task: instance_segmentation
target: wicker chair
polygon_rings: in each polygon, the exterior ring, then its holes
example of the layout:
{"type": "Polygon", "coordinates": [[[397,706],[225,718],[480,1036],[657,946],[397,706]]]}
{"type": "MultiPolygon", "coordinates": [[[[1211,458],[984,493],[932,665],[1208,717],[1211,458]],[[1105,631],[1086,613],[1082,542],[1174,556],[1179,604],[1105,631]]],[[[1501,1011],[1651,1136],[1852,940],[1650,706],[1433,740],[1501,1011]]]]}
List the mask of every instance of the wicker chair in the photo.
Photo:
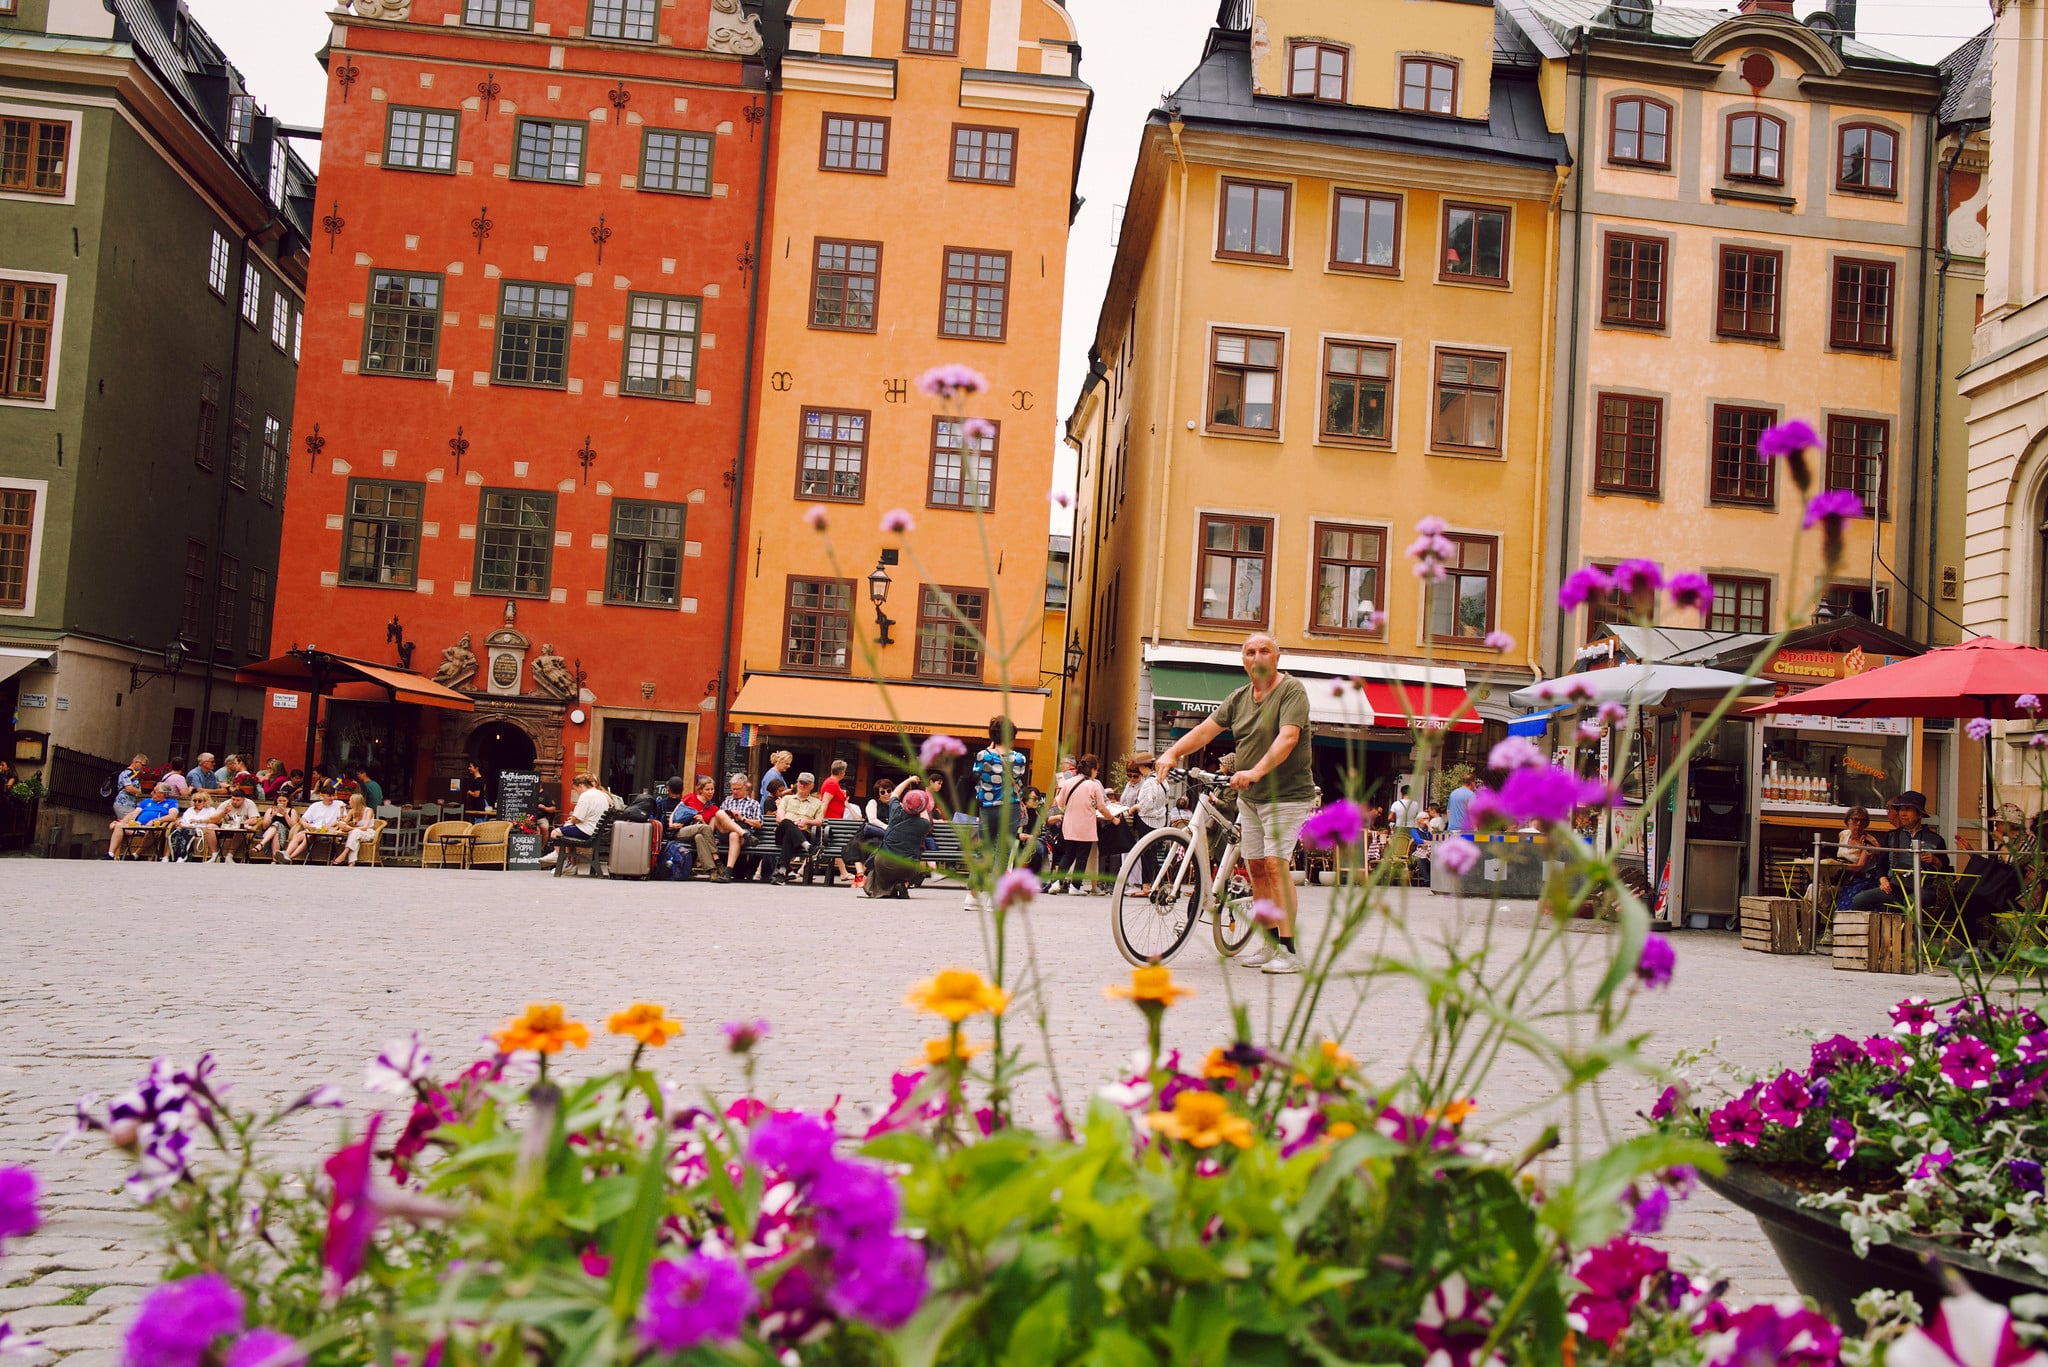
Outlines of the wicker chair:
{"type": "Polygon", "coordinates": [[[472,831],[471,823],[462,821],[438,821],[425,828],[420,853],[420,864],[422,868],[443,867],[447,849],[439,841],[442,836],[469,835],[472,831]]]}
{"type": "Polygon", "coordinates": [[[470,855],[471,868],[492,867],[503,869],[508,868],[510,821],[487,821],[476,824],[471,831],[473,842],[470,855]]]}

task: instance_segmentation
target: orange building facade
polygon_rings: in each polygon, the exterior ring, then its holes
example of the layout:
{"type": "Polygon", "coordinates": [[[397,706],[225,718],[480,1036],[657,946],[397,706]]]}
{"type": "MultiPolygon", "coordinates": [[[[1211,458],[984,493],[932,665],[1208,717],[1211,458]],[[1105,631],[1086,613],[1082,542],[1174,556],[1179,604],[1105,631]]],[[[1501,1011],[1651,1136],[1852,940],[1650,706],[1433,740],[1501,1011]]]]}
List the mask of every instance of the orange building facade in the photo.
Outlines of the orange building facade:
{"type": "Polygon", "coordinates": [[[759,418],[749,454],[749,512],[736,592],[743,605],[734,756],[789,748],[801,770],[846,758],[860,784],[891,770],[898,722],[914,736],[947,732],[974,744],[993,716],[1008,711],[1027,749],[1048,730],[1040,645],[1045,604],[1063,284],[1075,176],[1091,103],[1072,18],[1054,0],[795,0],[777,100],[769,271],[763,303],[759,418]],[[919,376],[941,364],[965,364],[988,378],[987,391],[951,403],[919,391],[919,376]],[[899,510],[911,530],[883,530],[899,510]],[[823,531],[806,524],[811,509],[822,509],[823,531]]]}
{"type": "Polygon", "coordinates": [[[324,765],[374,764],[392,800],[444,800],[470,760],[486,771],[538,770],[546,790],[587,768],[625,792],[713,763],[723,661],[735,626],[728,586],[739,485],[769,128],[762,36],[732,0],[360,0],[333,20],[319,206],[298,397],[300,443],[286,505],[272,644],[410,667],[468,695],[474,712],[345,699],[325,702],[274,689],[265,708],[264,753],[297,761],[314,720],[324,765]]]}

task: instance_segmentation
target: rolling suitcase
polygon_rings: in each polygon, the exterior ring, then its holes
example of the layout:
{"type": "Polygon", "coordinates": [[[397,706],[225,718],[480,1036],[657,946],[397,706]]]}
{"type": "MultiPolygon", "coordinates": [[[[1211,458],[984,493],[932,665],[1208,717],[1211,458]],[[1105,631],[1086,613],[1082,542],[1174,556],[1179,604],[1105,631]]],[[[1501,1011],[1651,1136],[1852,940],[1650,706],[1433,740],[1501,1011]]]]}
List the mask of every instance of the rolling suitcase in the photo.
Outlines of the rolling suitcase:
{"type": "Polygon", "coordinates": [[[610,850],[606,863],[608,876],[616,878],[647,878],[651,875],[654,853],[653,824],[645,822],[616,821],[612,824],[610,850]]]}

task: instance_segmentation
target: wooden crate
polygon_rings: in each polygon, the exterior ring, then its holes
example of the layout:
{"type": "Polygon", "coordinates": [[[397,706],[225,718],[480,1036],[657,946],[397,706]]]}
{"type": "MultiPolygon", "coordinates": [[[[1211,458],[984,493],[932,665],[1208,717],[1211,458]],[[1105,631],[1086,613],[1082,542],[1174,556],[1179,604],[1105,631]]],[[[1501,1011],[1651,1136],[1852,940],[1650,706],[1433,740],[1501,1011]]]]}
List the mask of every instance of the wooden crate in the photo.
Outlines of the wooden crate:
{"type": "Polygon", "coordinates": [[[1793,898],[1752,896],[1740,898],[1741,942],[1743,949],[1772,954],[1794,954],[1806,952],[1809,940],[1808,929],[1810,922],[1803,903],[1793,898]]]}
{"type": "Polygon", "coordinates": [[[1844,910],[1837,911],[1834,919],[1832,961],[1834,968],[1849,971],[1878,972],[1902,974],[1912,972],[1911,935],[1910,922],[1903,913],[1844,910]]]}

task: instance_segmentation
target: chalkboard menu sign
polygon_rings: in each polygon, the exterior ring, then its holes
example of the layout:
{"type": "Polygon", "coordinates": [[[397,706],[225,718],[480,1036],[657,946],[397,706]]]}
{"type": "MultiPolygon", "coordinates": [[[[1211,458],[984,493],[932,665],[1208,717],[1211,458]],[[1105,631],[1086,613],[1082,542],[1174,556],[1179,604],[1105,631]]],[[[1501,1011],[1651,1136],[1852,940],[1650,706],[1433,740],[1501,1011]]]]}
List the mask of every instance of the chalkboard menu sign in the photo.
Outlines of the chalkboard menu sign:
{"type": "Polygon", "coordinates": [[[536,772],[502,771],[498,778],[497,819],[515,823],[536,811],[540,794],[540,777],[536,772]]]}
{"type": "Polygon", "coordinates": [[[509,870],[537,870],[542,868],[544,837],[538,833],[523,833],[515,831],[507,836],[509,870]]]}

